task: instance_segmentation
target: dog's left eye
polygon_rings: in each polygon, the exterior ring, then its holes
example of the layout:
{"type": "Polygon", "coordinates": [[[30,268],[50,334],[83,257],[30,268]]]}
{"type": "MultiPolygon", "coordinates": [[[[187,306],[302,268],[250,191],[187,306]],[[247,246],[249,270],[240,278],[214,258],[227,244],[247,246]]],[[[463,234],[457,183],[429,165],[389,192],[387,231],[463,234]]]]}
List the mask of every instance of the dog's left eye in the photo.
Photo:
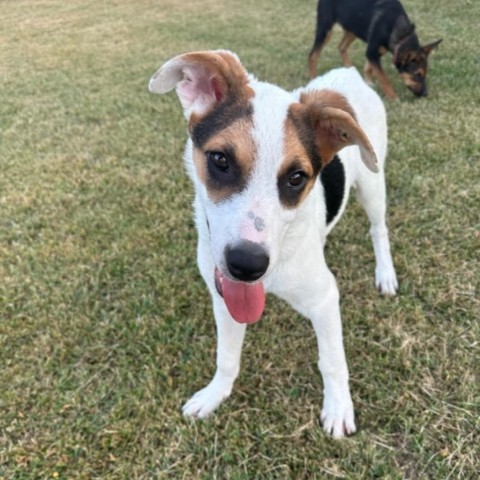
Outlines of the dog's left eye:
{"type": "Polygon", "coordinates": [[[300,190],[305,185],[307,178],[306,174],[302,171],[294,171],[296,172],[292,173],[288,179],[288,187],[296,190],[300,190]]]}
{"type": "Polygon", "coordinates": [[[222,172],[227,172],[229,168],[229,163],[227,157],[221,152],[207,152],[207,157],[209,162],[217,169],[222,172]]]}

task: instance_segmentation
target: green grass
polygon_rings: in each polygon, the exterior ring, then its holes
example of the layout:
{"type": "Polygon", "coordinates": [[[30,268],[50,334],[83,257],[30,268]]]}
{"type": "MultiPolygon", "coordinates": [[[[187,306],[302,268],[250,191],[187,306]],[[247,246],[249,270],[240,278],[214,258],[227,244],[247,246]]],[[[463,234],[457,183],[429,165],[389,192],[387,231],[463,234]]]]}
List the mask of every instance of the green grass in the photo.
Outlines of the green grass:
{"type": "MultiPolygon", "coordinates": [[[[215,338],[209,298],[195,267],[196,236],[191,214],[192,190],[181,163],[186,127],[175,94],[159,97],[148,94],[146,86],[151,75],[165,59],[185,51],[225,47],[237,52],[251,73],[289,89],[307,82],[306,58],[313,39],[315,1],[156,1],[3,1],[0,30],[0,479],[78,479],[223,478],[468,479],[477,478],[480,466],[480,302],[479,298],[480,196],[480,105],[478,38],[479,3],[472,1],[403,1],[425,44],[442,36],[444,41],[431,57],[429,99],[417,100],[402,87],[387,58],[384,63],[402,101],[387,103],[390,130],[388,167],[389,219],[394,256],[401,285],[397,298],[381,298],[372,287],[373,258],[365,215],[354,201],[328,242],[327,257],[340,286],[346,345],[359,433],[339,443],[326,437],[318,424],[323,389],[316,365],[316,347],[311,326],[284,304],[269,297],[265,318],[248,330],[241,374],[231,398],[206,422],[183,420],[179,406],[213,374],[215,338]]],[[[339,65],[339,30],[319,61],[323,70],[339,65]]],[[[351,58],[362,69],[364,44],[354,43],[351,58]]]]}

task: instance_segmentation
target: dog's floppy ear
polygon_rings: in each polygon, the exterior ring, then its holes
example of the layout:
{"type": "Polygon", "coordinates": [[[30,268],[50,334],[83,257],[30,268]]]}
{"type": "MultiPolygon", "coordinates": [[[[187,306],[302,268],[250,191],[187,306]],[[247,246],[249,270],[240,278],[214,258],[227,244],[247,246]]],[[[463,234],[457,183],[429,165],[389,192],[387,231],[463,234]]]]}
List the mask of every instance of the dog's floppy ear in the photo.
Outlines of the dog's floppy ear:
{"type": "Polygon", "coordinates": [[[309,118],[315,133],[315,144],[324,167],[340,149],[350,145],[355,145],[359,147],[362,160],[369,170],[373,172],[378,172],[378,166],[375,153],[366,135],[357,123],[352,107],[343,96],[335,92],[327,90],[302,94],[300,101],[306,105],[309,118]]]}
{"type": "Polygon", "coordinates": [[[177,56],[168,61],[154,74],[149,83],[149,90],[154,93],[162,94],[170,91],[175,88],[187,118],[193,113],[200,115],[205,114],[216,104],[220,103],[229,95],[239,91],[248,84],[248,75],[235,54],[225,50],[194,52],[177,56]]]}
{"type": "Polygon", "coordinates": [[[425,54],[428,56],[434,48],[436,48],[442,41],[442,39],[440,39],[427,45],[421,47],[425,54]]]}

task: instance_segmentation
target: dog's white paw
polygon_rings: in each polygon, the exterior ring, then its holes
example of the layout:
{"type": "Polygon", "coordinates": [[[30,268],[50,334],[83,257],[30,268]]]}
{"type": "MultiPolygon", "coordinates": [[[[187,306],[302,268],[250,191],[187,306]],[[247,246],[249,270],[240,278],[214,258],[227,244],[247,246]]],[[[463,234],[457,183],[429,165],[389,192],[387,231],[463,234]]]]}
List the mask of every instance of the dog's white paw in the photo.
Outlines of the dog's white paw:
{"type": "Polygon", "coordinates": [[[376,268],[375,275],[375,286],[382,294],[387,295],[395,295],[397,291],[398,287],[398,283],[395,271],[392,265],[391,267],[382,267],[376,268]]]}
{"type": "Polygon", "coordinates": [[[324,431],[331,435],[334,439],[339,439],[347,435],[350,435],[356,432],[356,427],[355,423],[353,406],[350,399],[347,401],[337,401],[337,402],[325,400],[321,414],[321,419],[324,431]]]}
{"type": "Polygon", "coordinates": [[[222,402],[226,398],[231,394],[231,387],[228,388],[224,386],[220,385],[216,382],[212,381],[209,385],[195,393],[185,404],[182,408],[183,416],[201,419],[208,417],[222,402]]]}

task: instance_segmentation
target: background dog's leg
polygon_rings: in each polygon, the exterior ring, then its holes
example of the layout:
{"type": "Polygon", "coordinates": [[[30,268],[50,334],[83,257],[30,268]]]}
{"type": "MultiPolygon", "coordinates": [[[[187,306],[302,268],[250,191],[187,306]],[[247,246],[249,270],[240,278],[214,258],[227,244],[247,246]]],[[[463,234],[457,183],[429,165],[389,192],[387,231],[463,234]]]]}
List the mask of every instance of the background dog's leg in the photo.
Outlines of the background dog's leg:
{"type": "Polygon", "coordinates": [[[390,250],[390,245],[388,231],[385,218],[386,216],[386,191],[384,175],[383,171],[373,175],[366,173],[369,176],[362,179],[357,183],[357,198],[367,213],[371,226],[370,231],[376,260],[375,279],[375,284],[382,294],[394,295],[398,287],[397,279],[390,250]]]}
{"type": "Polygon", "coordinates": [[[215,291],[214,296],[214,311],[217,329],[217,367],[215,375],[209,384],[204,388],[199,391],[183,406],[183,415],[199,418],[205,418],[219,406],[222,401],[230,395],[235,380],[239,372],[241,351],[246,329],[246,325],[237,323],[231,318],[223,301],[215,291]]]}
{"type": "Polygon", "coordinates": [[[317,61],[323,47],[327,44],[331,37],[333,28],[335,21],[335,16],[334,7],[328,2],[318,2],[317,7],[316,26],[316,30],[314,43],[309,55],[309,73],[311,80],[317,76],[317,61]]]}
{"type": "Polygon", "coordinates": [[[374,44],[368,44],[366,54],[367,59],[370,65],[369,72],[373,72],[373,73],[377,78],[382,89],[384,93],[387,98],[394,99],[398,98],[392,85],[390,81],[383,70],[381,64],[381,49],[383,53],[383,50],[378,45],[374,44]]]}
{"type": "Polygon", "coordinates": [[[323,48],[329,41],[332,35],[333,31],[331,30],[327,32],[323,30],[317,32],[314,44],[309,55],[309,73],[311,80],[317,76],[317,65],[318,59],[323,48]]]}
{"type": "Polygon", "coordinates": [[[390,81],[383,70],[380,64],[371,63],[371,68],[373,72],[377,78],[382,89],[386,97],[390,99],[397,99],[398,97],[390,81]]]}
{"type": "Polygon", "coordinates": [[[354,34],[346,30],[344,30],[342,39],[338,46],[342,59],[344,66],[350,67],[352,64],[347,51],[350,45],[355,41],[356,37],[354,34]]]}

